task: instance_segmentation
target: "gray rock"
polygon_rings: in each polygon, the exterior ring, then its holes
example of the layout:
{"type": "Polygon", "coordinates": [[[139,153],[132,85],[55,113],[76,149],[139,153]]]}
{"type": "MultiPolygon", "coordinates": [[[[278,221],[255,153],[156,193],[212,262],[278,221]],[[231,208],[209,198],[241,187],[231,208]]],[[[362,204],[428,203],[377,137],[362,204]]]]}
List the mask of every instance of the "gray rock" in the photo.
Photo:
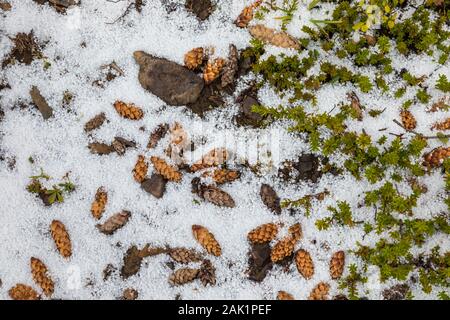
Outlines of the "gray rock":
{"type": "Polygon", "coordinates": [[[134,54],[135,61],[140,65],[139,77],[139,81],[143,88],[157,96],[169,105],[178,106],[184,105],[195,102],[199,97],[204,85],[203,79],[193,72],[180,65],[162,58],[155,57],[142,51],[136,51],[134,54]]]}
{"type": "Polygon", "coordinates": [[[166,188],[167,180],[162,176],[158,174],[153,174],[149,179],[145,179],[141,184],[141,187],[147,192],[151,194],[157,198],[161,198],[165,192],[166,188]]]}

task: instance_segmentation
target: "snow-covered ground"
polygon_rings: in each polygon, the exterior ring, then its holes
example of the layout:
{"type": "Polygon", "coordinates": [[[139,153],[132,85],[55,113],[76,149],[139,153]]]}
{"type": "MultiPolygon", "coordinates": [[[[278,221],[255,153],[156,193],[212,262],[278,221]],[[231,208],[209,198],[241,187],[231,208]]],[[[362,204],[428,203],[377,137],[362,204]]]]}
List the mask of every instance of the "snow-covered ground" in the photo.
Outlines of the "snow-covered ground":
{"type": "MultiPolygon", "coordinates": [[[[140,50],[183,64],[184,53],[195,47],[214,47],[216,56],[227,57],[229,44],[235,44],[239,50],[247,47],[251,38],[246,29],[237,28],[232,22],[249,1],[222,1],[208,20],[200,22],[184,9],[183,1],[147,1],[140,14],[133,10],[122,20],[111,25],[128,6],[128,1],[111,2],[106,0],[85,1],[62,16],[48,5],[41,6],[30,0],[10,0],[12,11],[0,13],[0,60],[7,56],[13,45],[9,38],[20,32],[32,32],[44,44],[43,54],[51,66],[44,70],[44,60],[36,60],[30,65],[16,64],[0,71],[11,88],[0,91],[0,100],[5,116],[0,125],[0,147],[6,158],[16,158],[15,168],[8,168],[7,160],[0,162],[0,299],[8,299],[8,289],[18,283],[30,284],[37,289],[30,274],[29,257],[37,257],[46,264],[56,284],[54,298],[71,299],[112,299],[120,297],[125,288],[132,287],[139,291],[139,299],[174,299],[178,293],[182,299],[274,299],[279,289],[290,292],[298,299],[306,299],[314,286],[322,280],[331,284],[330,296],[338,293],[337,282],[330,279],[328,265],[331,254],[336,251],[354,249],[357,241],[367,244],[375,243],[376,237],[366,236],[360,228],[331,227],[328,231],[318,231],[314,224],[315,220],[329,215],[326,207],[344,199],[355,209],[362,200],[362,191],[378,186],[355,180],[349,173],[339,176],[325,175],[317,183],[283,184],[276,177],[276,170],[259,177],[247,170],[239,180],[223,187],[235,200],[236,208],[220,208],[205,202],[196,202],[191,191],[192,174],[184,174],[181,184],[169,183],[164,198],[157,199],[143,191],[133,179],[132,172],[138,154],[162,155],[169,138],[162,140],[156,149],[149,151],[145,148],[149,135],[158,124],[179,121],[194,140],[206,137],[206,148],[222,145],[225,132],[234,137],[237,142],[251,146],[260,130],[236,127],[230,122],[238,108],[231,98],[225,109],[213,110],[202,120],[184,107],[166,106],[161,100],[142,88],[138,81],[138,67],[133,58],[133,51],[140,50]],[[204,287],[199,281],[175,288],[166,281],[172,270],[165,264],[170,259],[164,255],[146,258],[138,274],[124,281],[117,272],[107,281],[103,281],[103,271],[109,263],[120,269],[125,251],[134,243],[141,248],[144,244],[194,247],[203,251],[191,234],[192,224],[205,225],[222,245],[223,254],[219,257],[209,256],[217,271],[217,285],[204,287]],[[246,279],[248,245],[247,233],[259,224],[282,221],[286,226],[300,221],[304,235],[297,247],[307,249],[313,257],[316,271],[312,279],[306,280],[299,275],[293,263],[287,273],[276,266],[261,284],[246,279]],[[298,198],[328,189],[330,196],[314,206],[312,216],[290,215],[287,210],[277,217],[265,207],[259,196],[260,183],[270,183],[282,198],[298,198]],[[38,174],[41,167],[57,182],[68,172],[77,189],[61,203],[45,208],[41,200],[26,191],[30,176],[38,174]],[[110,237],[98,232],[89,209],[98,186],[105,186],[108,192],[108,203],[102,221],[124,208],[133,214],[129,223],[110,237]],[[115,155],[99,156],[91,154],[87,146],[92,140],[110,142],[117,135],[137,142],[137,149],[128,149],[124,156],[115,155]],[[72,241],[74,255],[67,260],[59,256],[48,227],[55,218],[66,225],[72,241]],[[19,101],[30,102],[29,91],[35,84],[55,111],[55,116],[45,122],[37,110],[13,108],[19,101]],[[143,108],[145,115],[139,122],[122,119],[112,107],[115,100],[132,102],[143,108]],[[91,84],[101,73],[100,67],[114,61],[126,73],[100,88],[91,84]],[[103,111],[109,121],[89,136],[82,130],[85,122],[103,111]],[[61,105],[66,89],[75,95],[69,111],[61,105]],[[175,11],[169,12],[162,2],[175,4],[175,11]]],[[[423,179],[430,190],[420,198],[415,215],[429,217],[447,210],[441,198],[444,187],[442,176],[437,172],[423,179]]],[[[352,122],[350,128],[359,131],[363,128],[376,140],[381,134],[378,130],[385,127],[387,132],[401,133],[402,129],[391,121],[398,116],[397,109],[389,109],[376,119],[368,117],[362,122],[352,122]]],[[[434,83],[439,73],[450,74],[449,65],[440,68],[432,61],[419,57],[413,61],[402,58],[394,59],[394,67],[411,65],[413,74],[431,76],[427,81],[434,83]]],[[[267,128],[279,134],[280,160],[292,158],[308,148],[301,140],[286,132],[281,122],[267,128]]],[[[346,88],[329,86],[319,91],[317,110],[328,111],[345,99],[346,88]]],[[[393,104],[398,105],[415,93],[410,91],[399,101],[380,96],[375,90],[369,94],[359,93],[362,105],[377,109],[393,104]]],[[[360,294],[371,299],[381,299],[381,290],[396,283],[391,280],[380,285],[376,269],[360,294]]],[[[427,114],[422,106],[412,106],[411,111],[420,121],[417,130],[430,135],[429,126],[443,114],[427,114]]],[[[280,101],[270,88],[265,87],[258,93],[261,103],[277,106],[280,101]]],[[[450,243],[448,237],[437,237],[425,245],[430,248],[437,244],[448,250],[450,243]]],[[[435,298],[436,292],[425,296],[418,286],[412,290],[415,298],[435,298]]],[[[354,218],[373,216],[373,210],[360,208],[354,218]]],[[[346,263],[358,262],[348,253],[346,263]]],[[[433,89],[429,91],[433,101],[438,95],[433,89]]],[[[268,47],[270,53],[282,50],[268,47]]],[[[245,149],[237,155],[245,157],[245,149]]]]}

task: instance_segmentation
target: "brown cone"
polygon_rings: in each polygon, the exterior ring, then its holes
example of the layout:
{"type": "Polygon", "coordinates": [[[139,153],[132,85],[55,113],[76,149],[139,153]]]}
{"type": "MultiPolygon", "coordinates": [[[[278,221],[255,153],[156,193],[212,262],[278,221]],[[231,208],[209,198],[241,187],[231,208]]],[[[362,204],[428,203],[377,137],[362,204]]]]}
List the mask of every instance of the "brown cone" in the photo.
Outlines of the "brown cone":
{"type": "Polygon", "coordinates": [[[84,128],[85,132],[90,132],[98,128],[103,124],[106,119],[105,113],[102,112],[91,119],[86,123],[84,128]]]}
{"type": "Polygon", "coordinates": [[[235,22],[236,25],[241,28],[246,28],[250,22],[253,18],[254,13],[254,9],[255,9],[261,4],[262,0],[257,0],[256,2],[251,5],[245,7],[241,12],[235,22]]]}
{"type": "Polygon", "coordinates": [[[329,284],[322,282],[320,282],[311,292],[309,296],[308,300],[328,300],[328,296],[329,288],[330,288],[329,284]]]}
{"type": "Polygon", "coordinates": [[[173,285],[182,285],[191,282],[197,278],[199,271],[198,269],[186,268],[182,268],[177,270],[172,274],[170,275],[169,279],[169,283],[173,285]]]}
{"type": "Polygon", "coordinates": [[[288,48],[299,49],[300,46],[297,40],[285,32],[276,32],[274,29],[268,28],[263,25],[259,24],[251,27],[249,29],[250,34],[255,38],[264,42],[280,47],[284,48],[288,48]]]}
{"type": "Polygon", "coordinates": [[[273,188],[270,186],[266,184],[262,184],[261,187],[260,192],[260,196],[264,204],[271,210],[277,214],[280,214],[281,212],[280,199],[273,188]]]}
{"type": "Polygon", "coordinates": [[[155,171],[161,175],[169,181],[180,182],[182,178],[182,174],[173,166],[169,165],[164,159],[154,156],[153,155],[150,159],[155,169],[155,171]]]}
{"type": "Polygon", "coordinates": [[[137,107],[133,104],[132,103],[128,104],[121,101],[117,101],[113,104],[117,112],[124,118],[132,120],[138,120],[142,119],[143,115],[143,110],[138,107],[137,107]]]}
{"type": "Polygon", "coordinates": [[[191,166],[191,171],[195,172],[203,169],[211,167],[218,166],[226,162],[226,161],[228,157],[228,153],[226,149],[222,148],[215,148],[206,154],[198,161],[191,166]]]}
{"type": "Polygon", "coordinates": [[[41,298],[40,297],[36,291],[31,287],[27,285],[22,284],[18,284],[10,289],[9,289],[8,293],[12,300],[38,300],[41,298]]]}
{"type": "Polygon", "coordinates": [[[132,288],[128,288],[123,291],[122,299],[125,300],[135,300],[137,299],[139,294],[138,291],[132,288]]]}
{"type": "Polygon", "coordinates": [[[407,110],[403,110],[400,114],[402,123],[405,129],[408,130],[413,130],[416,128],[417,122],[415,118],[411,112],[407,110]]]}
{"type": "Polygon", "coordinates": [[[105,223],[97,225],[98,230],[103,233],[109,235],[113,234],[115,231],[123,227],[128,221],[131,215],[132,214],[128,211],[123,211],[116,214],[115,214],[106,220],[105,223]]]}
{"type": "Polygon", "coordinates": [[[203,73],[203,78],[206,84],[209,84],[219,77],[220,74],[225,64],[225,60],[221,58],[217,58],[212,62],[208,62],[205,69],[203,73]]]}
{"type": "Polygon", "coordinates": [[[104,187],[99,187],[96,192],[95,198],[94,201],[91,206],[91,212],[95,219],[100,219],[105,210],[106,204],[108,199],[107,194],[107,193],[104,187]]]}
{"type": "Polygon", "coordinates": [[[300,223],[296,223],[289,227],[288,231],[289,233],[292,237],[292,241],[294,241],[294,244],[300,240],[302,236],[302,231],[300,223]]]}
{"type": "Polygon", "coordinates": [[[133,171],[133,175],[135,180],[140,183],[143,181],[144,181],[145,177],[147,176],[148,166],[147,162],[145,161],[145,157],[141,155],[139,155],[133,171]]]}
{"type": "Polygon", "coordinates": [[[310,255],[306,250],[301,249],[297,251],[295,258],[297,269],[300,274],[306,279],[310,279],[313,276],[314,272],[314,265],[312,259],[310,255]]]}
{"type": "Polygon", "coordinates": [[[203,62],[204,52],[203,48],[199,47],[191,50],[187,53],[185,54],[184,59],[185,66],[189,69],[193,70],[196,69],[201,66],[203,62]]]}
{"type": "Polygon", "coordinates": [[[235,203],[233,199],[229,194],[222,190],[214,186],[210,185],[200,185],[198,191],[198,195],[205,200],[214,204],[221,207],[226,207],[231,208],[235,207],[235,203]]]}
{"type": "Polygon", "coordinates": [[[333,255],[330,261],[330,274],[332,279],[339,279],[342,275],[344,270],[345,260],[345,255],[344,251],[338,251],[333,254],[333,255]]]}
{"type": "Polygon", "coordinates": [[[235,170],[221,169],[217,169],[212,173],[212,177],[214,181],[218,184],[222,184],[230,182],[237,180],[240,176],[240,172],[235,170]]]}
{"type": "Polygon", "coordinates": [[[63,257],[66,258],[70,257],[72,253],[72,250],[70,238],[68,233],[63,223],[57,220],[53,220],[50,227],[51,231],[51,234],[58,250],[63,257]]]}
{"type": "Polygon", "coordinates": [[[169,255],[174,261],[185,264],[193,262],[197,262],[201,261],[203,257],[200,253],[193,249],[189,249],[181,247],[179,248],[174,248],[169,251],[169,255]]]}
{"type": "Polygon", "coordinates": [[[279,291],[277,295],[277,300],[295,300],[293,296],[289,293],[285,291],[279,291]]]}
{"type": "Polygon", "coordinates": [[[445,159],[450,157],[450,147],[439,147],[424,155],[424,160],[423,165],[429,167],[438,167],[442,164],[445,159]]]}
{"type": "Polygon", "coordinates": [[[230,47],[228,60],[224,68],[223,73],[221,79],[221,87],[225,87],[232,84],[234,81],[237,71],[238,71],[239,57],[238,51],[235,45],[231,44],[230,47]]]}
{"type": "Polygon", "coordinates": [[[295,243],[292,237],[285,237],[285,238],[281,240],[275,244],[271,251],[271,258],[272,262],[278,262],[289,256],[293,254],[295,243]]]}
{"type": "Polygon", "coordinates": [[[193,233],[194,237],[203,248],[209,253],[215,256],[220,256],[221,254],[221,247],[220,245],[215,238],[213,234],[208,231],[209,230],[204,227],[199,225],[193,225],[192,228],[193,233]]]}
{"type": "Polygon", "coordinates": [[[212,264],[210,260],[206,259],[202,262],[198,275],[198,277],[204,286],[210,285],[213,286],[216,284],[216,276],[215,272],[216,270],[212,264]]]}
{"type": "Polygon", "coordinates": [[[278,227],[276,224],[272,223],[268,223],[259,226],[248,233],[248,240],[253,243],[260,243],[258,244],[269,242],[273,240],[277,236],[278,232],[278,227]]]}
{"type": "Polygon", "coordinates": [[[436,122],[432,127],[433,130],[438,130],[443,131],[450,130],[450,117],[449,117],[443,121],[439,122],[436,122]]]}
{"type": "Polygon", "coordinates": [[[54,283],[52,279],[50,278],[47,267],[45,265],[42,261],[36,258],[32,257],[30,260],[30,264],[32,276],[34,281],[40,286],[46,296],[50,297],[53,294],[54,290],[54,283]]]}
{"type": "Polygon", "coordinates": [[[155,148],[160,140],[166,135],[169,129],[169,125],[167,124],[161,124],[151,133],[147,147],[149,149],[155,148]]]}

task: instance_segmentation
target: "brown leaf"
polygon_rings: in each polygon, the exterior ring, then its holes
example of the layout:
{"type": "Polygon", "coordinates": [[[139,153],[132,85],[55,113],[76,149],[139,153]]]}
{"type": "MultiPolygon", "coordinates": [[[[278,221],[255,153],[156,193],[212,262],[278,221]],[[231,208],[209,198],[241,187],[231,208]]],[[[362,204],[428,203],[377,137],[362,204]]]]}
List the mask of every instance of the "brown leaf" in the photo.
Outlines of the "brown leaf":
{"type": "Polygon", "coordinates": [[[37,106],[42,115],[45,120],[49,119],[53,114],[53,110],[48,104],[45,99],[41,94],[39,90],[36,86],[32,86],[32,88],[30,92],[30,95],[34,104],[37,106]]]}

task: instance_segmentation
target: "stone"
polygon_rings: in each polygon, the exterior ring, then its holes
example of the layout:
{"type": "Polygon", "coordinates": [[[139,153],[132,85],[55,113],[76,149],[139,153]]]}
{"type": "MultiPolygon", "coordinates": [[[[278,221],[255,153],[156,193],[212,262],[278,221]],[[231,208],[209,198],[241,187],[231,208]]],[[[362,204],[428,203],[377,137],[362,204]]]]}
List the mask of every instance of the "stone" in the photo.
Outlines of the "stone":
{"type": "Polygon", "coordinates": [[[160,197],[161,199],[164,194],[166,189],[167,179],[165,179],[162,175],[154,173],[149,179],[145,179],[141,184],[141,187],[147,192],[151,194],[155,197],[159,199],[160,197]]]}
{"type": "Polygon", "coordinates": [[[142,51],[137,51],[133,53],[136,61],[140,66],[138,79],[142,87],[160,98],[166,103],[173,106],[181,106],[193,103],[199,98],[204,86],[204,80],[192,71],[174,62],[165,59],[152,56],[142,51]]]}

